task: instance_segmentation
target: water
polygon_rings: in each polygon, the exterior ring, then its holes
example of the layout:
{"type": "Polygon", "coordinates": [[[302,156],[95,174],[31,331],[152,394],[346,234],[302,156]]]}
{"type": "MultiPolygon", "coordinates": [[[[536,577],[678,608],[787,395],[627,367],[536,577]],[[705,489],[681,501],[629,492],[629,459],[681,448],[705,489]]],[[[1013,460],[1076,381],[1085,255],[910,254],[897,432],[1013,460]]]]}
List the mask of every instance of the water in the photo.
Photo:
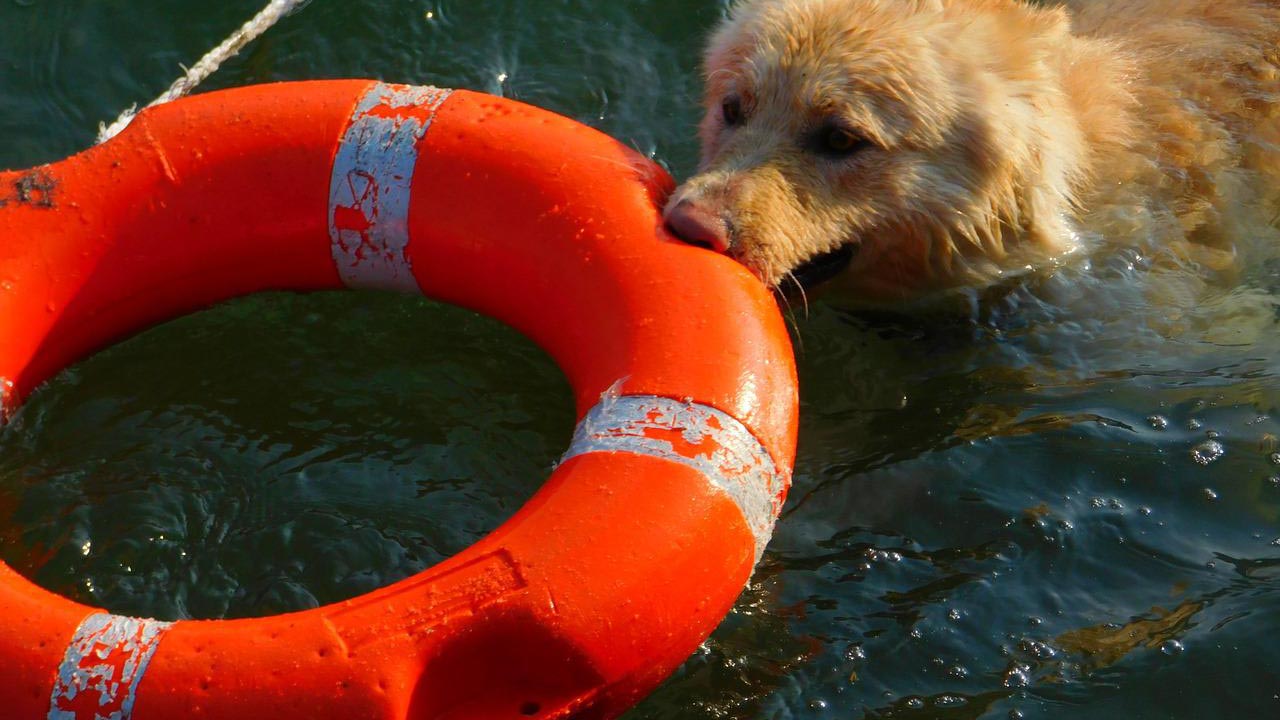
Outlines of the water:
{"type": "MultiPolygon", "coordinates": [[[[1239,280],[1198,283],[1179,259],[1142,248],[1012,289],[971,312],[911,319],[851,314],[820,306],[794,319],[802,385],[800,454],[792,497],[753,583],[705,647],[628,718],[1168,718],[1273,717],[1280,709],[1280,483],[1280,338],[1275,325],[1280,263],[1260,259],[1239,280]]],[[[406,576],[473,542],[531,494],[567,441],[573,420],[568,391],[554,366],[527,342],[492,321],[416,299],[352,293],[253,297],[163,326],[75,366],[38,393],[0,437],[0,557],[47,587],[118,612],[167,618],[251,616],[330,602],[406,576]]],[[[601,128],[686,175],[695,161],[697,47],[721,10],[717,0],[365,2],[312,1],[212,79],[208,88],[274,80],[354,76],[477,88],[543,105],[601,128]]],[[[259,2],[3,0],[0,14],[0,166],[19,167],[64,157],[90,143],[99,122],[165,88],[177,73],[259,8],[259,2]]]]}

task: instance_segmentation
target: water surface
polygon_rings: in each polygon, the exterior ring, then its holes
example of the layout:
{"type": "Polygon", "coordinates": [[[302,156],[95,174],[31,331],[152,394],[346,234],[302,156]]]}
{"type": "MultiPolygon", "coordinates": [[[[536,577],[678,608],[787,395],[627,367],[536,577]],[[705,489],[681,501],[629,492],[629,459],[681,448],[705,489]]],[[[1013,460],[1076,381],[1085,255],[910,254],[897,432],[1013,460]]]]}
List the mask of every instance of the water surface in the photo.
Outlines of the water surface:
{"type": "MultiPolygon", "coordinates": [[[[969,312],[912,319],[854,314],[820,306],[794,315],[804,405],[795,486],[769,551],[735,610],[697,654],[628,718],[1254,718],[1280,713],[1280,497],[1280,356],[1275,323],[1280,264],[1260,259],[1240,279],[1192,282],[1195,268],[1138,243],[1133,250],[1021,285],[969,312]]],[[[468,545],[504,519],[535,490],[567,442],[573,421],[569,392],[554,365],[526,341],[493,321],[417,299],[355,293],[275,294],[241,300],[155,329],[69,369],[37,394],[0,436],[0,558],[49,588],[120,613],[172,618],[254,616],[335,601],[405,577],[468,545]]],[[[722,8],[717,0],[492,0],[336,2],[314,0],[213,77],[207,89],[278,80],[358,76],[480,89],[542,105],[600,128],[685,175],[695,162],[697,48],[722,8]]],[[[260,2],[0,0],[0,167],[56,160],[89,145],[100,122],[164,89],[179,71],[257,10],[260,2]]]]}

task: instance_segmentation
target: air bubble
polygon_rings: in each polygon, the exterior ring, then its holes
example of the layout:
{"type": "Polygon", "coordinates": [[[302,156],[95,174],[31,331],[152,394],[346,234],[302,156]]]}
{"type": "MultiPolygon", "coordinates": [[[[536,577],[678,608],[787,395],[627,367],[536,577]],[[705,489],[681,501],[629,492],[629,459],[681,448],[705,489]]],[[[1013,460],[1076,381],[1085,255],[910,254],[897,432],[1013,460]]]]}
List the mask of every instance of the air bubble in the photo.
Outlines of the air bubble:
{"type": "Polygon", "coordinates": [[[1223,445],[1215,440],[1211,439],[1201,443],[1192,448],[1191,453],[1191,458],[1198,464],[1206,466],[1222,457],[1225,453],[1225,449],[1223,445]]]}
{"type": "Polygon", "coordinates": [[[1161,644],[1160,648],[1160,652],[1168,656],[1174,656],[1182,653],[1185,649],[1182,643],[1178,640],[1170,639],[1161,644]]]}
{"type": "Polygon", "coordinates": [[[1007,688],[1021,688],[1028,687],[1031,683],[1030,666],[1023,664],[1016,664],[1007,669],[1003,678],[1003,685],[1007,688]]]}
{"type": "Polygon", "coordinates": [[[1053,658],[1057,655],[1057,651],[1047,644],[1042,642],[1028,639],[1023,639],[1018,646],[1019,650],[1040,660],[1048,660],[1053,658]]]}

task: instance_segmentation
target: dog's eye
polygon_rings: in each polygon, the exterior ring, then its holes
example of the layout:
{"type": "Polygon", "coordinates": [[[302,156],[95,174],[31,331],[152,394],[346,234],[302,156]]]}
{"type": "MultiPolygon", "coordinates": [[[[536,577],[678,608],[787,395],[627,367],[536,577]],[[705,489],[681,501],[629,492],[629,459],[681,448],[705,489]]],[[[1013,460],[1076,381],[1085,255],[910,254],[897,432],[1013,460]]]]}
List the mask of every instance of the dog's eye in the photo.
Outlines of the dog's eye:
{"type": "Polygon", "coordinates": [[[724,99],[721,106],[723,120],[726,126],[735,126],[740,125],[743,119],[741,99],[735,94],[724,99]]]}
{"type": "Polygon", "coordinates": [[[870,146],[870,142],[852,131],[840,126],[828,126],[819,131],[813,144],[816,152],[833,157],[843,157],[851,155],[870,146]]]}

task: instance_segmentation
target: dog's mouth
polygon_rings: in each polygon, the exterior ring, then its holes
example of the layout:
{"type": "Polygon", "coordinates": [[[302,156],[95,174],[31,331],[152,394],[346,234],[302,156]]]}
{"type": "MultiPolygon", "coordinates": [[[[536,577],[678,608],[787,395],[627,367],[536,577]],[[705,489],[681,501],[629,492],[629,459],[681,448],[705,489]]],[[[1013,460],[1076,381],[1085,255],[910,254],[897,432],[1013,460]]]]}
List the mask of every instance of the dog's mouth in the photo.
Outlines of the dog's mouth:
{"type": "Polygon", "coordinates": [[[800,289],[807,290],[833,278],[844,270],[852,261],[857,251],[857,244],[850,241],[833,250],[813,257],[795,268],[790,274],[790,278],[800,289]]]}

